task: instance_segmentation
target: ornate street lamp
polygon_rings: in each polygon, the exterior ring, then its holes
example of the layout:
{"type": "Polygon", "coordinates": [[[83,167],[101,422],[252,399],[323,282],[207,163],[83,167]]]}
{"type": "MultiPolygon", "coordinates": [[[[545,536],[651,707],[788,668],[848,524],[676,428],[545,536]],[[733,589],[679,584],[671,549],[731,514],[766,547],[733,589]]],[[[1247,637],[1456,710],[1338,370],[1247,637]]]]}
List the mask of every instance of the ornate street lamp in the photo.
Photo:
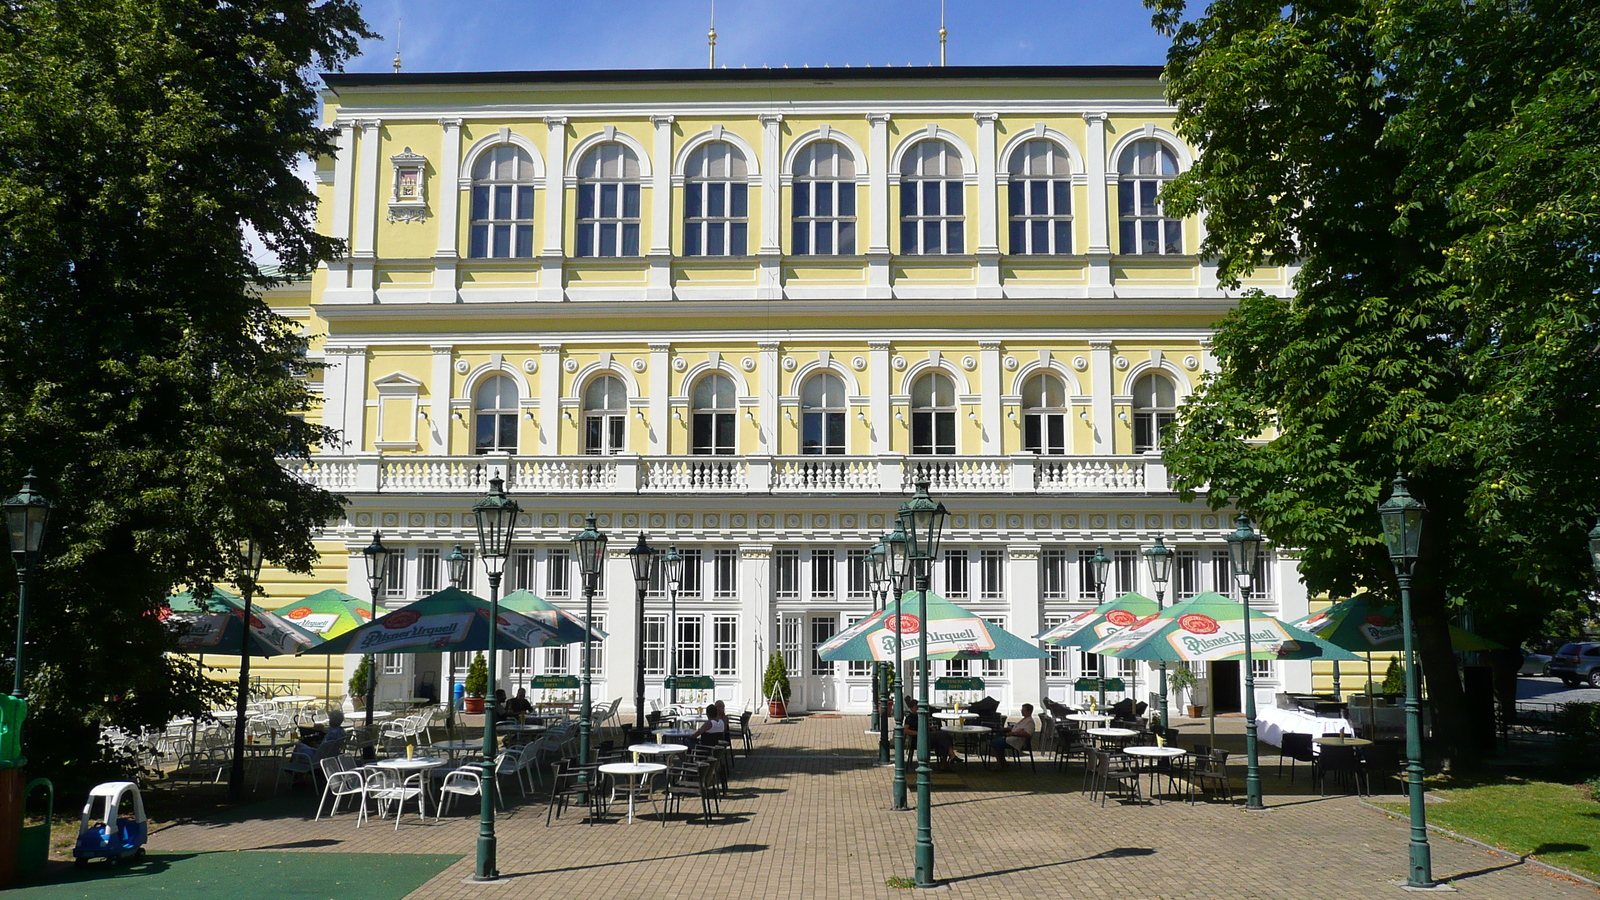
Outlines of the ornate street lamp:
{"type": "Polygon", "coordinates": [[[229,797],[234,803],[243,799],[245,771],[244,764],[244,749],[247,720],[246,712],[249,689],[249,672],[252,602],[263,561],[262,547],[252,536],[239,544],[237,585],[240,589],[244,601],[240,651],[239,685],[236,700],[236,715],[234,728],[233,753],[229,781],[229,797]]]}
{"type": "MultiPolygon", "coordinates": [[[[460,544],[456,544],[451,552],[445,559],[448,581],[453,588],[462,591],[470,573],[471,557],[464,552],[460,544]]],[[[446,654],[446,666],[449,672],[448,676],[446,700],[447,706],[447,731],[454,737],[454,720],[453,716],[456,706],[455,690],[456,654],[452,652],[446,654]]]]}
{"type": "Polygon", "coordinates": [[[663,577],[666,583],[669,601],[668,665],[669,679],[669,703],[676,705],[678,698],[676,683],[677,671],[676,644],[676,597],[682,583],[684,563],[684,559],[676,550],[675,544],[669,544],[669,549],[661,561],[663,577]]]}
{"type": "Polygon", "coordinates": [[[591,513],[586,517],[584,530],[572,539],[582,576],[585,607],[582,671],[581,718],[579,726],[579,784],[586,798],[589,782],[591,703],[591,675],[593,600],[603,568],[608,537],[597,530],[595,514],[591,513]]]}
{"type": "Polygon", "coordinates": [[[477,552],[485,567],[490,587],[490,618],[487,647],[488,669],[482,749],[483,758],[480,787],[480,824],[474,881],[490,881],[498,879],[494,810],[495,772],[497,754],[496,731],[499,710],[494,686],[497,673],[497,636],[499,628],[499,593],[504,567],[511,553],[514,532],[521,507],[505,493],[503,479],[496,475],[490,479],[490,492],[472,506],[478,535],[477,552]]]}
{"type": "Polygon", "coordinates": [[[935,886],[931,814],[930,728],[927,599],[932,565],[937,556],[943,528],[948,512],[942,503],[933,500],[928,493],[929,481],[923,480],[917,482],[915,495],[900,507],[898,516],[901,529],[905,534],[908,555],[915,565],[916,588],[919,598],[919,681],[917,794],[918,798],[915,858],[915,884],[925,888],[935,886]]]}
{"type": "Polygon", "coordinates": [[[658,552],[647,544],[645,536],[641,531],[635,546],[628,551],[636,588],[636,632],[637,640],[635,689],[636,693],[636,709],[635,728],[643,728],[646,720],[644,711],[645,695],[644,616],[645,597],[659,562],[658,552]]]}
{"type": "Polygon", "coordinates": [[[1411,608],[1411,583],[1418,556],[1427,509],[1424,503],[1410,495],[1405,478],[1397,474],[1394,478],[1390,497],[1378,506],[1383,535],[1399,585],[1402,607],[1403,648],[1406,694],[1406,747],[1411,831],[1409,848],[1410,866],[1407,887],[1430,888],[1434,886],[1431,876],[1431,850],[1427,836],[1423,786],[1422,727],[1418,680],[1414,648],[1414,624],[1411,608]]]}
{"type": "MultiPolygon", "coordinates": [[[[1090,576],[1097,605],[1105,603],[1105,590],[1112,559],[1105,554],[1104,545],[1098,545],[1094,554],[1090,561],[1090,576]]],[[[1103,712],[1106,707],[1106,683],[1107,675],[1105,657],[1097,657],[1098,682],[1099,686],[1098,709],[1103,712]]]]}
{"type": "MultiPolygon", "coordinates": [[[[1166,546],[1161,535],[1157,535],[1153,546],[1142,551],[1157,596],[1158,610],[1164,609],[1164,593],[1170,574],[1170,566],[1174,551],[1166,546]]],[[[1159,702],[1161,729],[1167,729],[1169,724],[1168,711],[1168,669],[1167,662],[1163,660],[1160,664],[1159,702]]]]}
{"type": "Polygon", "coordinates": [[[34,489],[35,474],[31,468],[24,479],[21,491],[5,500],[3,505],[9,539],[19,584],[18,615],[12,696],[25,698],[24,670],[26,619],[29,576],[40,552],[52,506],[48,499],[34,489]]]}
{"type": "Polygon", "coordinates": [[[884,538],[886,574],[892,583],[894,614],[889,621],[894,635],[895,656],[893,675],[893,730],[894,775],[892,789],[892,810],[908,810],[905,773],[904,686],[901,625],[904,618],[902,603],[909,574],[909,562],[907,540],[903,529],[897,525],[896,530],[884,538]]]}
{"type": "MultiPolygon", "coordinates": [[[[881,663],[873,663],[873,707],[872,726],[878,733],[880,766],[890,763],[889,723],[884,706],[887,697],[885,681],[885,666],[881,663]]],[[[870,547],[865,556],[869,586],[872,592],[875,614],[886,609],[889,590],[886,555],[883,540],[881,539],[870,547]]]]}
{"type": "Polygon", "coordinates": [[[1588,535],[1588,545],[1590,553],[1592,566],[1597,579],[1600,580],[1600,519],[1588,535]]]}
{"type": "Polygon", "coordinates": [[[1248,517],[1242,514],[1236,517],[1236,530],[1227,536],[1232,573],[1244,610],[1244,658],[1246,748],[1247,764],[1246,784],[1247,808],[1255,810],[1263,809],[1262,788],[1258,762],[1254,665],[1252,653],[1249,594],[1259,575],[1260,549],[1264,538],[1252,528],[1248,517]]]}
{"type": "MultiPolygon", "coordinates": [[[[372,621],[379,617],[378,609],[379,599],[383,592],[393,551],[381,543],[381,531],[376,531],[371,542],[361,551],[366,563],[372,621]]],[[[365,727],[371,729],[373,722],[373,712],[378,668],[372,655],[367,657],[368,671],[365,701],[366,712],[365,727]]]]}

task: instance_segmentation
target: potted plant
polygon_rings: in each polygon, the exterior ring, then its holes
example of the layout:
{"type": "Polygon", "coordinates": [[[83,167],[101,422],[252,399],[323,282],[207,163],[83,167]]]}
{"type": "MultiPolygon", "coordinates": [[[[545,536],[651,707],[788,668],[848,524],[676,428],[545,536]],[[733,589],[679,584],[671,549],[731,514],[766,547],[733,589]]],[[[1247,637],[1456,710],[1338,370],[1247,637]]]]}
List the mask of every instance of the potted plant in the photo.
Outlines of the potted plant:
{"type": "Polygon", "coordinates": [[[369,678],[372,673],[371,656],[363,656],[348,682],[349,695],[355,709],[360,710],[364,709],[369,678]]]}
{"type": "Polygon", "coordinates": [[[469,666],[464,682],[465,696],[463,700],[463,712],[470,714],[483,714],[488,686],[488,673],[484,654],[479,652],[469,666]]]}
{"type": "Polygon", "coordinates": [[[1190,701],[1186,706],[1186,713],[1189,718],[1200,718],[1203,713],[1203,708],[1193,703],[1194,691],[1199,681],[1192,669],[1186,664],[1181,663],[1169,672],[1169,686],[1181,699],[1185,694],[1190,701]]]}
{"type": "Polygon", "coordinates": [[[762,690],[769,703],[769,717],[786,718],[787,714],[786,704],[791,691],[785,663],[781,654],[774,651],[769,658],[769,662],[763,677],[762,690]]]}

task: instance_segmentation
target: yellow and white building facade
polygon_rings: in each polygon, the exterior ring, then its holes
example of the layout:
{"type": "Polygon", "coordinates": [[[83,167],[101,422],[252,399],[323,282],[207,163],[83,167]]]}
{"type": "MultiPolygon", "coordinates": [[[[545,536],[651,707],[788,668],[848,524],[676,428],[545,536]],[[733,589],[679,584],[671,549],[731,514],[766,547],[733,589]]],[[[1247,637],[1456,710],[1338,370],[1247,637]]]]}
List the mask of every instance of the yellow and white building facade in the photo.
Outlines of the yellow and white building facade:
{"type": "MultiPolygon", "coordinates": [[[[1159,535],[1178,552],[1167,602],[1207,589],[1228,590],[1224,515],[1176,499],[1157,449],[1160,433],[1211,366],[1209,330],[1233,302],[1198,251],[1205,222],[1164,217],[1155,192],[1194,157],[1177,136],[1156,67],[1014,67],[326,75],[325,123],[338,131],[338,155],[318,161],[319,227],[349,246],[302,290],[276,291],[271,302],[311,335],[322,421],[343,436],[295,471],[351,501],[319,539],[324,563],[311,578],[264,577],[273,604],[331,585],[367,597],[362,548],[376,531],[402,551],[381,604],[397,607],[446,584],[441,558],[475,537],[469,509],[497,473],[525,511],[505,581],[583,614],[570,540],[592,510],[612,544],[594,615],[610,636],[596,654],[596,698],[630,697],[641,651],[651,698],[659,698],[670,646],[681,674],[711,676],[732,707],[756,702],[768,653],[786,655],[797,709],[865,711],[872,687],[864,665],[821,663],[809,649],[873,609],[863,556],[920,478],[951,512],[933,589],[1026,637],[1094,604],[1086,560],[1101,545],[1114,560],[1108,594],[1154,591],[1139,553],[1159,535]],[[672,630],[662,584],[638,598],[625,552],[642,532],[658,550],[673,544],[689,560],[672,630]]],[[[1045,661],[937,663],[934,674],[979,675],[1008,710],[1045,695],[1072,701],[1074,679],[1096,673],[1096,660],[1071,650],[1045,661]]],[[[385,659],[383,692],[404,697],[450,677],[437,655],[385,659]]],[[[1288,618],[1308,605],[1292,559],[1274,556],[1256,604],[1288,618]]],[[[575,648],[504,656],[501,678],[579,673],[575,648]]],[[[1258,663],[1262,691],[1310,688],[1306,664],[1258,663]]],[[[1287,294],[1293,271],[1267,268],[1247,286],[1287,294]]],[[[1221,709],[1238,706],[1238,667],[1212,685],[1221,709]]],[[[322,660],[305,661],[304,689],[320,691],[322,660]]],[[[256,664],[280,676],[297,664],[256,664]]]]}

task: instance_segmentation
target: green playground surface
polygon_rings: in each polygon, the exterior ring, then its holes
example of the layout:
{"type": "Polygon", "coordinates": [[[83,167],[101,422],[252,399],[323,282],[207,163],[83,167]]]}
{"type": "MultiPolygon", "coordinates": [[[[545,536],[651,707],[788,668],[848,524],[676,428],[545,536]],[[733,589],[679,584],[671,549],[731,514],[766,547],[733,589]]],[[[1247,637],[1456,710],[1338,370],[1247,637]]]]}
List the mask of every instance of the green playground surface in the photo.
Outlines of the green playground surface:
{"type": "Polygon", "coordinates": [[[70,898],[134,900],[159,897],[168,900],[332,900],[399,900],[460,859],[461,855],[254,851],[188,853],[150,853],[144,860],[114,866],[99,861],[81,869],[58,865],[36,880],[20,883],[4,893],[8,900],[66,900],[70,898]]]}

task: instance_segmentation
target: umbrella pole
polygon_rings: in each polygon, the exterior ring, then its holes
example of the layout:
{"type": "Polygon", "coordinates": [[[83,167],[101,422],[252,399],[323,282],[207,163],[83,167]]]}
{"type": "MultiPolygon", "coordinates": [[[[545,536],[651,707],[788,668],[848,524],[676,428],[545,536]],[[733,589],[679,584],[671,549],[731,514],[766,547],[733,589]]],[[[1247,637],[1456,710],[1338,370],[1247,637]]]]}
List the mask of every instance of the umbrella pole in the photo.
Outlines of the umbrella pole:
{"type": "Polygon", "coordinates": [[[1369,714],[1369,740],[1376,740],[1375,715],[1375,700],[1376,694],[1372,686],[1373,676],[1371,651],[1366,652],[1368,683],[1367,694],[1369,714]]]}
{"type": "Polygon", "coordinates": [[[1216,735],[1215,724],[1216,713],[1215,700],[1215,688],[1213,675],[1214,663],[1208,660],[1206,667],[1206,672],[1208,695],[1209,729],[1209,745],[1214,752],[1216,735]]]}

